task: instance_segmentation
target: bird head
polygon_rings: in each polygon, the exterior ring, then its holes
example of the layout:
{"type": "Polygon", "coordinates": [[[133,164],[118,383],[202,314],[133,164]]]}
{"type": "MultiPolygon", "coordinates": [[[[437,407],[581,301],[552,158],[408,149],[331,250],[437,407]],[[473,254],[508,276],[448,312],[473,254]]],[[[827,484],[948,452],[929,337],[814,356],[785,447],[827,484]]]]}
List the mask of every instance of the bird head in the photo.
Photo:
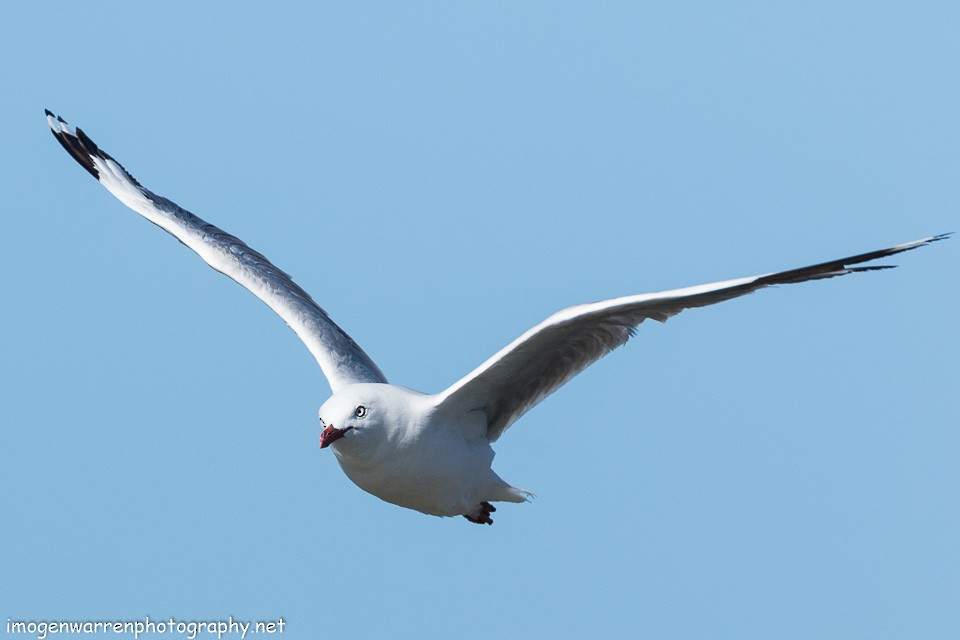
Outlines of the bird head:
{"type": "Polygon", "coordinates": [[[363,383],[348,386],[338,391],[323,404],[318,413],[321,429],[320,448],[331,447],[338,457],[345,455],[352,458],[374,459],[381,455],[392,455],[401,444],[416,433],[429,412],[429,396],[401,387],[380,383],[363,383]]]}
{"type": "Polygon", "coordinates": [[[318,414],[322,430],[319,443],[321,449],[336,444],[335,451],[339,453],[347,451],[358,453],[365,446],[375,446],[385,438],[390,425],[389,385],[377,384],[355,384],[342,389],[329,398],[321,407],[318,414]]]}

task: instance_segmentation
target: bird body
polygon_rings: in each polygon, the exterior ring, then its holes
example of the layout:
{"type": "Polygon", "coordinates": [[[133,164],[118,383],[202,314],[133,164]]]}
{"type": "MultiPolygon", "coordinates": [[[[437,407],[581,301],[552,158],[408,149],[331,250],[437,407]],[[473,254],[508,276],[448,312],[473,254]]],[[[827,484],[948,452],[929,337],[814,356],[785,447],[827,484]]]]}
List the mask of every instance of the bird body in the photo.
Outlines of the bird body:
{"type": "Polygon", "coordinates": [[[345,474],[360,488],[388,502],[435,516],[462,515],[475,524],[492,524],[493,501],[525,502],[532,494],[506,483],[491,469],[494,453],[491,445],[522,415],[591,364],[630,339],[644,320],[664,321],[686,309],[705,306],[739,297],[766,287],[890,268],[886,265],[856,266],[876,259],[912,250],[948,237],[944,234],[802,268],[654,293],[634,295],[571,307],[556,313],[528,331],[445,390],[432,395],[391,384],[370,357],[289,276],[244,242],[147,189],[79,129],[75,130],[47,110],[47,119],[55,137],[77,162],[124,204],[177,238],[212,267],[239,283],[273,309],[294,331],[317,360],[334,394],[320,407],[320,448],[331,448],[345,474]]]}
{"type": "Polygon", "coordinates": [[[329,444],[345,474],[362,489],[388,502],[436,516],[475,515],[483,502],[502,501],[523,502],[531,495],[506,483],[492,470],[491,465],[495,454],[487,437],[485,415],[480,411],[451,413],[436,405],[439,398],[395,385],[374,383],[352,385],[336,393],[320,407],[319,417],[326,430],[348,430],[347,434],[329,444]],[[357,407],[363,407],[362,416],[358,416],[357,407]]]}

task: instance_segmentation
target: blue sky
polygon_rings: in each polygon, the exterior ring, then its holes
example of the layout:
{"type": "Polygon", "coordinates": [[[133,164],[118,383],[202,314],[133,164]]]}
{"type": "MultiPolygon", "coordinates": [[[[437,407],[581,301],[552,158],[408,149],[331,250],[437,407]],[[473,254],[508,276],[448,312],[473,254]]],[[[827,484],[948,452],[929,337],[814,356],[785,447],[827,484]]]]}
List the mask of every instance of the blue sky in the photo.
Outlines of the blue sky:
{"type": "Polygon", "coordinates": [[[518,422],[496,445],[499,475],[539,495],[532,505],[503,505],[492,528],[427,516],[385,504],[355,488],[318,444],[316,413],[329,388],[307,350],[269,309],[115,200],[66,155],[45,128],[44,107],[82,128],[150,188],[239,236],[294,276],[370,354],[393,382],[430,392],[441,390],[550,313],[571,304],[795,267],[960,228],[960,76],[956,75],[960,10],[956,3],[289,3],[166,3],[147,9],[116,1],[58,6],[7,2],[0,15],[4,180],[0,389],[0,638],[6,620],[285,618],[287,637],[949,638],[960,628],[960,431],[957,418],[960,239],[890,259],[901,269],[771,290],[641,328],[633,342],[593,366],[518,422]]]}

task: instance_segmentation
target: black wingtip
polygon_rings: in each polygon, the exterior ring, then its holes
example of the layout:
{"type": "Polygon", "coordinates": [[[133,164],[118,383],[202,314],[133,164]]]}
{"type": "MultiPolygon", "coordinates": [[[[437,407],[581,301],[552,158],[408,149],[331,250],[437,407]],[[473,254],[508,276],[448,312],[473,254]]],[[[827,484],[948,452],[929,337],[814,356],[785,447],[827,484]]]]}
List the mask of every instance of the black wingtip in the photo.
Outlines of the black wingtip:
{"type": "Polygon", "coordinates": [[[55,114],[48,109],[45,109],[45,114],[47,117],[54,118],[59,122],[66,125],[67,124],[65,120],[60,116],[55,114]]]}
{"type": "Polygon", "coordinates": [[[848,267],[847,271],[852,273],[859,272],[863,272],[884,270],[897,268],[898,265],[872,265],[874,266],[860,267],[848,267]]]}
{"type": "MultiPolygon", "coordinates": [[[[63,125],[61,128],[51,124],[52,133],[67,151],[86,171],[99,180],[100,176],[94,160],[96,158],[109,161],[115,164],[136,187],[143,187],[122,165],[101,149],[79,128],[71,131],[67,123],[59,116],[55,116],[57,121],[63,125]]],[[[45,110],[48,117],[55,117],[51,111],[45,110]]]]}
{"type": "Polygon", "coordinates": [[[76,129],[76,134],[77,138],[90,155],[102,155],[97,145],[78,127],[76,129]]]}
{"type": "MultiPolygon", "coordinates": [[[[947,239],[955,233],[953,232],[947,232],[930,237],[905,248],[898,249],[894,248],[890,250],[888,255],[893,255],[900,252],[907,251],[929,245],[931,243],[947,239]]],[[[896,268],[898,265],[873,265],[864,267],[847,267],[847,272],[861,272],[872,271],[896,268]]]]}
{"type": "Polygon", "coordinates": [[[758,278],[755,282],[764,286],[770,285],[796,283],[815,279],[830,278],[850,273],[856,273],[894,268],[897,265],[883,265],[853,266],[874,260],[887,257],[922,247],[936,241],[947,239],[953,232],[928,237],[888,248],[857,255],[841,259],[772,274],[758,278]]]}
{"type": "MultiPolygon", "coordinates": [[[[93,153],[97,152],[96,144],[91,147],[86,146],[83,140],[69,132],[66,128],[58,130],[56,127],[51,127],[51,132],[67,152],[89,173],[99,181],[99,173],[92,159],[93,153]]],[[[56,116],[57,121],[64,125],[68,124],[62,118],[56,116]]],[[[49,110],[45,110],[49,117],[55,117],[49,110]]]]}

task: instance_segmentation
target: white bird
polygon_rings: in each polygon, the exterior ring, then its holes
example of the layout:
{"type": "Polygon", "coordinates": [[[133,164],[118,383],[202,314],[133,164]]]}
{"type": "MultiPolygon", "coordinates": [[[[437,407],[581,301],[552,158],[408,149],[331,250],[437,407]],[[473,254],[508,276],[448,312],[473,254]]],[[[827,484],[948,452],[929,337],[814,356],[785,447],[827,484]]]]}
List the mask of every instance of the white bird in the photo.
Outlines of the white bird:
{"type": "Polygon", "coordinates": [[[648,294],[633,295],[573,307],[557,312],[519,337],[474,370],[439,394],[426,394],[388,383],[378,366],[290,277],[239,239],[206,222],[167,199],[150,192],[82,132],[46,110],[52,133],[76,161],[122,202],[197,253],[207,264],[239,283],[274,310],[295,332],[317,360],[334,394],[319,407],[321,449],[330,446],[345,474],[360,488],[388,502],[435,516],[463,516],[473,523],[492,524],[493,501],[524,502],[532,495],[503,481],[492,469],[493,444],[518,418],[589,365],[627,341],[645,319],[663,322],[685,309],[704,306],[738,297],[768,286],[800,282],[892,267],[888,266],[852,266],[913,249],[946,238],[949,234],[937,235],[875,251],[797,269],[648,294]]]}

